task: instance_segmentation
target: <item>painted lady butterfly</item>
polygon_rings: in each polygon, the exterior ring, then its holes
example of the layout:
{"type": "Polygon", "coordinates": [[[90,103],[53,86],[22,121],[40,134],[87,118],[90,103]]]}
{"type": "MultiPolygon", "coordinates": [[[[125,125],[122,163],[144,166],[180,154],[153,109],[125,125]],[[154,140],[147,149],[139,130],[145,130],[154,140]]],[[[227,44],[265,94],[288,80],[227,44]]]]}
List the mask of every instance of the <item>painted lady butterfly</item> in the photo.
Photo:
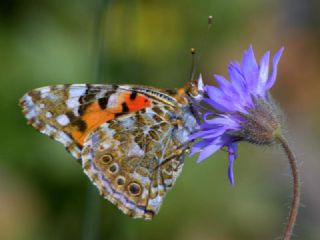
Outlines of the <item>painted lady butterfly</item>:
{"type": "Polygon", "coordinates": [[[28,123],[41,132],[62,143],[73,156],[81,161],[84,171],[103,196],[114,204],[127,215],[136,218],[152,219],[159,209],[165,195],[174,184],[181,171],[184,161],[184,157],[191,147],[188,137],[197,124],[195,112],[191,103],[196,102],[200,95],[199,86],[203,84],[200,78],[199,82],[193,80],[183,88],[174,91],[170,91],[136,85],[111,85],[89,84],[58,85],[40,88],[28,92],[21,98],[20,103],[28,123]]]}

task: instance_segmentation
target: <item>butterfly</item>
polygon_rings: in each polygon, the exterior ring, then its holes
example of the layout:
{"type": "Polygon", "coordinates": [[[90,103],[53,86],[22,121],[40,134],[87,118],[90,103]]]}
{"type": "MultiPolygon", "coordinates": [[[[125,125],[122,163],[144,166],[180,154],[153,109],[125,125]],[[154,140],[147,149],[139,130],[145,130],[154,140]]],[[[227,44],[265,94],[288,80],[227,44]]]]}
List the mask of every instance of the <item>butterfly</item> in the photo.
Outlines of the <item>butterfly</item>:
{"type": "Polygon", "coordinates": [[[79,160],[85,173],[97,188],[102,196],[110,201],[126,214],[134,218],[152,219],[159,210],[161,204],[166,194],[173,186],[183,167],[184,159],[192,144],[188,138],[197,125],[196,112],[194,106],[201,94],[202,80],[197,81],[191,81],[184,87],[177,90],[165,90],[137,85],[128,85],[78,84],[47,86],[33,90],[25,94],[20,100],[20,105],[29,124],[39,131],[62,143],[72,156],[79,160]]]}

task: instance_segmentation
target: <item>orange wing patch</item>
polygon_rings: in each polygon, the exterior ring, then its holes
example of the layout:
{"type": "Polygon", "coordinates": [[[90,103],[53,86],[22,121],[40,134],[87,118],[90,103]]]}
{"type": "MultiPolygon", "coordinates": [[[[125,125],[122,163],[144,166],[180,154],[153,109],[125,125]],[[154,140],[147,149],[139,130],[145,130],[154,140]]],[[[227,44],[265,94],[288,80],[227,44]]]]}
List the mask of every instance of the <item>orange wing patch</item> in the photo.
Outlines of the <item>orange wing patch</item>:
{"type": "Polygon", "coordinates": [[[134,112],[151,106],[151,101],[146,97],[142,95],[140,95],[135,92],[130,92],[132,93],[127,92],[123,93],[124,102],[124,104],[125,102],[130,112],[134,112]]]}
{"type": "Polygon", "coordinates": [[[134,112],[151,106],[151,100],[146,97],[135,92],[123,92],[118,95],[117,102],[111,107],[107,107],[108,99],[104,99],[103,101],[98,101],[88,104],[83,113],[81,117],[74,121],[73,124],[76,127],[70,132],[75,141],[81,145],[83,145],[85,140],[88,135],[104,123],[113,119],[120,115],[131,112],[134,112]]]}

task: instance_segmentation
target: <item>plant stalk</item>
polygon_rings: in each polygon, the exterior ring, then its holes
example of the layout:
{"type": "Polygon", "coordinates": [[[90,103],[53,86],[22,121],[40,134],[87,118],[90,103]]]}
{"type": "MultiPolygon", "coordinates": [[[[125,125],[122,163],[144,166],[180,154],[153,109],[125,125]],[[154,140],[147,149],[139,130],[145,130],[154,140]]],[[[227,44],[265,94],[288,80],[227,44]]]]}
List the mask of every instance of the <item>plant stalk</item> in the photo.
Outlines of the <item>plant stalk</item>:
{"type": "Polygon", "coordinates": [[[287,221],[287,223],[283,237],[283,240],[290,240],[292,235],[293,231],[296,221],[300,202],[300,192],[301,194],[300,185],[300,178],[297,163],[297,161],[294,154],[290,148],[288,143],[286,139],[282,136],[277,134],[276,138],[278,142],[279,142],[286,154],[288,158],[291,170],[291,172],[293,179],[293,190],[289,215],[287,221]]]}
{"type": "MultiPolygon", "coordinates": [[[[94,42],[95,62],[96,62],[95,66],[94,83],[104,83],[105,77],[105,72],[104,70],[106,58],[105,47],[105,28],[106,12],[110,5],[112,0],[97,0],[96,13],[94,27],[94,42]]],[[[85,214],[83,230],[83,240],[90,240],[99,238],[99,222],[101,207],[100,197],[95,186],[90,182],[88,180],[87,192],[87,196],[85,210],[85,214]]]]}

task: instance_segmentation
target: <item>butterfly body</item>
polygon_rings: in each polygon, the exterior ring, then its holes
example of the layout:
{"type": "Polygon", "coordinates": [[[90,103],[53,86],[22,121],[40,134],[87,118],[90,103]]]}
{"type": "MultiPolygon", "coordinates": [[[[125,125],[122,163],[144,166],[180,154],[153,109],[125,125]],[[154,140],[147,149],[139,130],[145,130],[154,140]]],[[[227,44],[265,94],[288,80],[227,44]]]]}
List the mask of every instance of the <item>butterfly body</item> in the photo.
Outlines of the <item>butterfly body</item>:
{"type": "Polygon", "coordinates": [[[135,218],[151,219],[158,212],[163,199],[167,192],[174,184],[182,169],[184,156],[192,144],[187,140],[197,123],[192,110],[187,90],[168,91],[155,88],[136,85],[71,84],[73,85],[59,85],[34,89],[23,96],[20,103],[24,114],[30,124],[39,131],[62,143],[73,156],[80,160],[84,171],[97,187],[101,195],[108,199],[126,214],[135,218]]]}

